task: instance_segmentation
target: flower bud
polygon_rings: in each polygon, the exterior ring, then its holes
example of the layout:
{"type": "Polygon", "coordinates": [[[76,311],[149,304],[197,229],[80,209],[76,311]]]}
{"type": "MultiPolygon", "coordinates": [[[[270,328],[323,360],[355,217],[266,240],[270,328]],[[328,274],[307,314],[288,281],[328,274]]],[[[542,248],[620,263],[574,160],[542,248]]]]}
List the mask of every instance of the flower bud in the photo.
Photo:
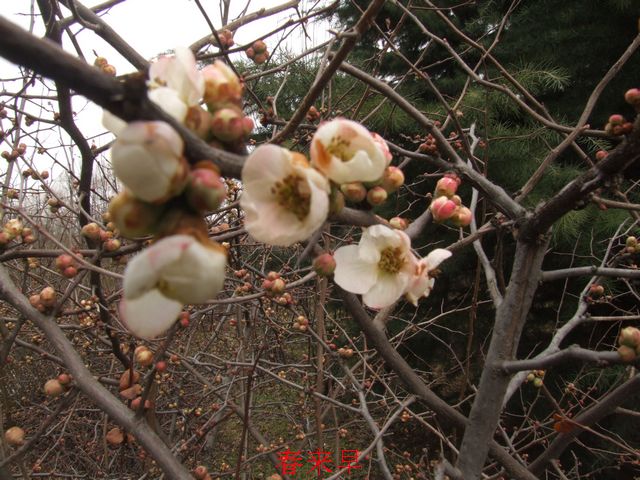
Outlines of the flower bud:
{"type": "Polygon", "coordinates": [[[314,259],[313,264],[313,268],[316,273],[320,276],[328,276],[332,275],[336,267],[336,263],[334,257],[330,253],[326,252],[319,255],[314,259]]]}
{"type": "Polygon", "coordinates": [[[461,182],[458,176],[454,174],[447,174],[437,182],[434,196],[436,197],[445,196],[451,198],[456,192],[461,182]]]}
{"type": "Polygon", "coordinates": [[[626,247],[628,247],[635,248],[637,245],[638,244],[637,239],[635,236],[628,236],[625,242],[626,247]]]}
{"type": "Polygon", "coordinates": [[[202,72],[205,82],[204,102],[208,105],[210,110],[214,111],[228,104],[240,106],[244,87],[237,75],[226,64],[217,59],[213,64],[204,68],[202,72]]]}
{"type": "Polygon", "coordinates": [[[211,125],[212,134],[218,139],[224,142],[231,142],[239,140],[249,135],[253,129],[253,122],[250,117],[245,117],[242,111],[238,108],[227,107],[216,111],[212,116],[211,125]]]}
{"type": "Polygon", "coordinates": [[[332,186],[331,191],[329,198],[329,215],[334,215],[340,213],[345,206],[345,197],[343,193],[338,189],[332,186]]]}
{"type": "Polygon", "coordinates": [[[142,201],[132,196],[129,192],[125,190],[116,196],[110,201],[109,208],[109,213],[110,217],[122,235],[129,238],[139,237],[153,234],[156,230],[157,223],[163,212],[162,208],[142,201]]]}
{"type": "Polygon", "coordinates": [[[394,166],[390,166],[385,169],[382,179],[382,187],[389,193],[394,192],[404,184],[405,178],[403,173],[401,169],[394,166]]]}
{"type": "Polygon", "coordinates": [[[441,196],[434,199],[431,203],[429,207],[433,216],[435,222],[442,222],[452,217],[458,207],[453,201],[449,199],[445,196],[441,196]]]}
{"type": "Polygon", "coordinates": [[[626,327],[621,330],[618,341],[621,346],[626,346],[635,349],[640,345],[640,329],[633,327],[626,327]]]}
{"type": "Polygon", "coordinates": [[[226,196],[226,186],[217,172],[210,168],[195,168],[190,173],[186,190],[186,198],[190,205],[197,210],[205,212],[216,210],[220,205],[226,196]]]}
{"type": "Polygon", "coordinates": [[[59,396],[64,392],[64,388],[57,379],[50,379],[45,383],[44,388],[44,392],[47,396],[55,398],[59,396]]]}
{"type": "Polygon", "coordinates": [[[31,305],[33,307],[37,309],[42,305],[40,295],[38,294],[34,294],[29,297],[29,302],[31,305]]]}
{"type": "Polygon", "coordinates": [[[45,287],[39,294],[41,304],[46,307],[51,307],[55,305],[56,301],[56,294],[55,290],[51,287],[45,287]]]}
{"type": "Polygon", "coordinates": [[[261,40],[258,40],[253,43],[252,47],[255,53],[259,54],[263,53],[267,51],[267,46],[265,42],[261,40]]]}
{"type": "Polygon", "coordinates": [[[210,134],[211,120],[211,116],[209,112],[200,106],[191,106],[187,111],[184,121],[185,126],[197,134],[197,137],[207,140],[210,134]]]}
{"type": "Polygon", "coordinates": [[[152,122],[133,122],[128,124],[118,137],[112,148],[112,162],[114,173],[135,196],[146,202],[162,202],[181,192],[186,183],[188,168],[186,161],[182,155],[184,145],[180,136],[171,126],[164,122],[154,121],[152,122]]]}
{"type": "Polygon", "coordinates": [[[61,271],[63,271],[70,266],[72,266],[76,263],[74,259],[71,255],[67,254],[61,254],[56,258],[55,262],[56,268],[57,268],[61,271]]]}
{"type": "Polygon", "coordinates": [[[458,206],[450,219],[453,224],[458,227],[465,227],[469,225],[472,221],[473,215],[469,208],[462,206],[458,206]]]}
{"type": "Polygon", "coordinates": [[[354,203],[358,203],[362,201],[366,198],[367,194],[367,190],[361,182],[352,182],[350,183],[344,183],[340,185],[340,189],[344,196],[347,201],[354,203]]]}
{"type": "Polygon", "coordinates": [[[597,161],[601,161],[608,156],[608,152],[604,150],[600,150],[596,152],[595,157],[597,161]]]}
{"type": "Polygon", "coordinates": [[[24,444],[25,433],[23,429],[19,427],[15,426],[6,430],[5,433],[4,438],[7,444],[14,447],[16,446],[20,446],[24,444]]]}
{"type": "Polygon", "coordinates": [[[640,89],[636,88],[628,89],[624,96],[626,102],[634,106],[638,106],[640,103],[640,89]]]}
{"type": "Polygon", "coordinates": [[[388,196],[387,191],[383,187],[379,186],[375,186],[367,192],[367,201],[370,205],[375,206],[380,205],[385,202],[388,196]]]}
{"type": "Polygon", "coordinates": [[[253,59],[254,63],[258,64],[259,65],[265,63],[268,59],[270,55],[266,50],[265,52],[258,54],[257,53],[253,59]]]}
{"type": "Polygon", "coordinates": [[[405,230],[408,226],[408,221],[405,219],[401,217],[394,217],[389,220],[389,224],[394,228],[400,230],[405,230]]]}
{"type": "Polygon", "coordinates": [[[10,219],[5,223],[3,231],[8,234],[12,239],[18,237],[22,232],[24,227],[22,222],[18,219],[10,219]]]}
{"type": "Polygon", "coordinates": [[[78,272],[76,267],[72,266],[68,266],[70,267],[65,268],[63,272],[61,273],[67,278],[72,278],[76,276],[78,272]]]}
{"type": "Polygon", "coordinates": [[[228,48],[232,47],[234,44],[233,32],[231,30],[227,29],[223,29],[218,33],[218,37],[220,41],[221,45],[221,47],[228,48]]]}
{"type": "Polygon", "coordinates": [[[251,47],[250,47],[245,50],[245,53],[249,59],[254,59],[256,54],[254,49],[251,47]]]}
{"type": "Polygon", "coordinates": [[[622,360],[626,362],[630,362],[636,359],[636,353],[635,349],[625,345],[620,345],[617,350],[622,360]]]}
{"type": "Polygon", "coordinates": [[[100,228],[98,224],[94,222],[92,222],[83,226],[81,230],[82,235],[87,238],[96,241],[100,239],[100,228]]]}
{"type": "Polygon", "coordinates": [[[117,239],[111,238],[104,242],[104,246],[105,250],[109,252],[113,252],[117,250],[121,247],[121,241],[117,239]]]}
{"type": "Polygon", "coordinates": [[[273,280],[271,287],[271,292],[274,294],[280,294],[284,292],[286,286],[285,281],[281,278],[277,278],[273,280]]]}

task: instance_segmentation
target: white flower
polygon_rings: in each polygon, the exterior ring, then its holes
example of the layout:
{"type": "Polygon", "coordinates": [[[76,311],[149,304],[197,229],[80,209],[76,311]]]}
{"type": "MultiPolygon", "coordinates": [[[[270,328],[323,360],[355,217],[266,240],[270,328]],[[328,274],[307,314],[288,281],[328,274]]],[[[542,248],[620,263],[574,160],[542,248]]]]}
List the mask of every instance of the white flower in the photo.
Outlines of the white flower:
{"type": "Polygon", "coordinates": [[[255,239],[273,245],[288,246],[305,239],[322,226],[329,213],[329,185],[325,177],[311,167],[304,155],[273,145],[265,145],[258,147],[247,159],[242,170],[243,194],[239,202],[245,213],[245,228],[255,239]]]}
{"type": "Polygon", "coordinates": [[[406,292],[406,297],[413,305],[417,305],[417,302],[420,297],[428,297],[434,285],[435,281],[433,274],[433,270],[437,268],[441,262],[449,258],[453,254],[449,251],[444,249],[435,249],[428,254],[427,257],[420,259],[417,263],[415,274],[406,292]]]}
{"type": "Polygon", "coordinates": [[[188,48],[180,47],[175,49],[175,56],[171,57],[166,56],[162,57],[152,64],[149,69],[150,87],[148,94],[149,98],[157,104],[164,110],[182,123],[189,107],[198,105],[203,96],[205,89],[205,83],[202,74],[198,71],[194,55],[188,48]]]}
{"type": "Polygon", "coordinates": [[[387,153],[383,151],[378,142],[368,130],[356,122],[344,119],[337,119],[322,124],[316,132],[312,140],[310,152],[312,164],[333,181],[340,184],[359,181],[364,182],[375,181],[382,177],[384,170],[388,164],[387,153]]]}
{"type": "Polygon", "coordinates": [[[226,250],[216,243],[208,241],[204,243],[189,235],[179,234],[162,239],[135,257],[128,265],[124,274],[124,297],[120,305],[120,313],[122,321],[132,333],[143,338],[152,338],[164,332],[172,325],[184,304],[197,304],[213,298],[223,287],[226,263],[226,250]]]}
{"type": "Polygon", "coordinates": [[[336,263],[334,278],[335,282],[343,289],[350,292],[363,295],[363,302],[369,307],[379,309],[392,304],[404,294],[414,276],[417,261],[410,249],[410,239],[405,233],[398,230],[394,230],[382,225],[374,225],[364,230],[359,244],[341,247],[336,250],[334,256],[336,263]]]}
{"type": "Polygon", "coordinates": [[[180,136],[171,126],[163,122],[155,121],[153,122],[132,122],[119,132],[118,138],[113,145],[111,155],[114,173],[131,192],[141,200],[149,202],[157,202],[165,200],[179,193],[185,185],[188,171],[188,166],[183,156],[183,142],[180,136]]]}

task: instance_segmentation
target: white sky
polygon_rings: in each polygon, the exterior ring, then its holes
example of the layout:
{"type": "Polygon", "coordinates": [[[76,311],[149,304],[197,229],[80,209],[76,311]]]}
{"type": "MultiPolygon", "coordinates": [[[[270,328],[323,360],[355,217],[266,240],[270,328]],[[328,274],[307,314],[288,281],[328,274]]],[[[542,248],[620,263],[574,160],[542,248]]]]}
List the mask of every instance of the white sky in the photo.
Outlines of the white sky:
{"type": "MultiPolygon", "coordinates": [[[[151,59],[160,54],[181,45],[187,46],[210,32],[209,28],[193,0],[126,0],[107,11],[103,18],[111,27],[145,58],[151,59]]],[[[135,69],[113,49],[94,33],[75,24],[71,29],[77,36],[77,40],[87,61],[93,63],[94,51],[114,65],[119,75],[131,72],[135,69]]],[[[86,137],[95,137],[95,143],[99,146],[111,140],[111,135],[99,135],[105,133],[100,121],[101,113],[99,108],[81,98],[74,98],[74,110],[77,114],[76,121],[86,137]]],[[[253,22],[237,31],[234,38],[237,45],[246,44],[278,27],[291,18],[297,18],[296,10],[290,9],[279,14],[253,22]]],[[[312,40],[307,39],[299,28],[282,42],[281,48],[298,53],[331,37],[328,32],[329,24],[313,22],[306,24],[306,30],[312,40]]],[[[0,0],[2,7],[1,14],[28,30],[31,17],[32,0],[0,0]]],[[[248,5],[248,13],[286,3],[286,0],[232,0],[228,21],[234,20],[248,5]]],[[[0,57],[0,90],[7,92],[16,92],[22,85],[8,80],[20,77],[20,70],[0,57]]],[[[69,141],[65,138],[61,139],[56,128],[39,134],[39,140],[54,152],[56,146],[69,141]]],[[[215,0],[200,0],[216,28],[221,28],[219,2],[215,0]]],[[[314,1],[305,0],[300,3],[303,16],[313,5],[327,5],[329,0],[314,1]]],[[[35,115],[50,118],[52,113],[38,110],[35,104],[28,104],[25,110],[35,115]]],[[[43,36],[44,28],[36,7],[34,35],[43,36]]],[[[266,42],[270,46],[275,45],[291,28],[277,33],[266,42]]],[[[34,156],[38,169],[51,167],[43,156],[34,156]]],[[[76,51],[65,34],[64,49],[76,55],[76,51]]],[[[66,158],[64,164],[73,161],[71,151],[57,152],[66,158]]],[[[98,4],[103,0],[81,0],[82,4],[88,7],[98,4]]],[[[10,150],[11,138],[5,138],[0,150],[10,150]]],[[[30,94],[47,94],[36,87],[29,90],[30,94]]],[[[2,130],[9,130],[8,120],[2,120],[2,130]]],[[[6,168],[6,164],[3,160],[0,164],[0,176],[6,168]]],[[[37,130],[38,124],[31,128],[25,127],[27,132],[37,130]]],[[[11,176],[17,178],[23,165],[11,176]]],[[[55,102],[50,102],[50,111],[56,108],[55,102]]],[[[71,13],[63,10],[65,16],[71,13]]]]}

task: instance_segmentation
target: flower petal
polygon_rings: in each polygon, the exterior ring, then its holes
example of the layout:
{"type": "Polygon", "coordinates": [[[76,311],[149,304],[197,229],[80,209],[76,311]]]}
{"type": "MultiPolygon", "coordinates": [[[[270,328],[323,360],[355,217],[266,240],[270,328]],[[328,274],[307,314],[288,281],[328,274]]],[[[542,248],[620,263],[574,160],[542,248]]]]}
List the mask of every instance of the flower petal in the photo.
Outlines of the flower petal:
{"type": "Polygon", "coordinates": [[[402,296],[405,291],[410,278],[406,275],[396,275],[384,274],[378,276],[377,282],[363,296],[363,302],[368,306],[375,309],[383,308],[392,304],[402,296]]]}
{"type": "Polygon", "coordinates": [[[452,252],[448,250],[444,249],[435,249],[429,253],[425,259],[426,267],[427,271],[431,270],[439,266],[441,262],[447,259],[452,256],[452,252]]]}
{"type": "Polygon", "coordinates": [[[359,254],[359,246],[353,245],[338,248],[334,254],[336,266],[334,273],[334,281],[343,289],[352,293],[363,294],[368,291],[375,285],[378,278],[378,273],[377,262],[370,262],[362,259],[359,254]]]}
{"type": "Polygon", "coordinates": [[[148,95],[149,99],[158,105],[163,110],[174,118],[180,123],[184,123],[189,107],[182,99],[177,91],[167,87],[160,87],[148,90],[148,95]]]}
{"type": "Polygon", "coordinates": [[[130,299],[134,299],[155,288],[161,278],[163,269],[170,264],[179,260],[186,249],[196,240],[192,237],[188,235],[174,235],[165,238],[155,243],[132,259],[128,264],[124,273],[123,289],[125,298],[130,299]]]}
{"type": "Polygon", "coordinates": [[[140,338],[147,339],[152,339],[164,333],[173,325],[182,309],[181,303],[163,296],[158,290],[154,289],[147,292],[143,295],[135,299],[129,299],[123,298],[119,306],[120,319],[127,329],[134,335],[140,338]]]}

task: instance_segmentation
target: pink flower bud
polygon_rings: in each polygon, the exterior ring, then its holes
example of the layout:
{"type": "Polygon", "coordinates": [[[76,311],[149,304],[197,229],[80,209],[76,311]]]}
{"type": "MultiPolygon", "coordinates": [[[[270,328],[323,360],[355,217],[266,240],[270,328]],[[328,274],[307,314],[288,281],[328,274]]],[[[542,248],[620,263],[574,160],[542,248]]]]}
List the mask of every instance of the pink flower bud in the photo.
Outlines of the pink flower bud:
{"type": "Polygon", "coordinates": [[[257,53],[253,59],[254,63],[258,64],[259,65],[264,63],[268,60],[269,56],[270,56],[268,52],[265,51],[265,52],[258,54],[257,53]]]}
{"type": "Polygon", "coordinates": [[[452,217],[457,208],[456,204],[445,196],[440,196],[433,200],[430,205],[430,209],[435,222],[442,222],[452,217]]]}
{"type": "Polygon", "coordinates": [[[393,166],[388,166],[385,170],[383,174],[382,181],[382,187],[389,193],[394,192],[404,184],[405,178],[403,173],[401,169],[397,167],[393,166]]]}
{"type": "Polygon", "coordinates": [[[61,254],[56,258],[55,262],[56,268],[57,268],[61,271],[63,271],[67,268],[74,265],[75,264],[75,260],[74,259],[71,255],[67,254],[61,254]]]}
{"type": "Polygon", "coordinates": [[[186,191],[186,196],[187,200],[192,207],[200,211],[209,211],[216,210],[220,205],[226,196],[226,186],[217,172],[210,168],[195,168],[190,173],[186,191]]]}
{"type": "Polygon", "coordinates": [[[240,106],[241,99],[243,92],[243,85],[232,69],[220,60],[216,60],[213,64],[204,68],[202,72],[205,82],[205,87],[204,100],[212,111],[226,104],[232,104],[240,106]]]}
{"type": "Polygon", "coordinates": [[[464,227],[468,226],[471,222],[473,217],[472,213],[470,209],[464,206],[458,206],[456,210],[450,219],[452,223],[456,226],[460,227],[464,227]]]}
{"type": "Polygon", "coordinates": [[[374,141],[382,152],[386,159],[388,164],[390,163],[393,157],[385,140],[378,134],[374,132],[371,132],[372,138],[373,136],[374,141]]]}
{"type": "Polygon", "coordinates": [[[358,203],[364,200],[367,195],[367,190],[361,182],[353,182],[349,183],[345,183],[340,186],[340,190],[344,195],[346,200],[353,203],[358,203]]]}
{"type": "Polygon", "coordinates": [[[250,47],[245,50],[245,53],[249,59],[254,59],[256,54],[255,55],[255,50],[251,47],[250,47]]]}
{"type": "Polygon", "coordinates": [[[12,239],[10,235],[3,231],[0,231],[0,248],[5,246],[9,244],[10,243],[12,239]]]}
{"type": "Polygon", "coordinates": [[[328,276],[332,275],[336,267],[336,263],[334,257],[330,253],[326,252],[316,257],[313,262],[313,268],[316,273],[320,276],[328,276]]]}
{"type": "Polygon", "coordinates": [[[461,182],[459,178],[454,174],[447,174],[439,180],[436,185],[435,194],[436,197],[445,196],[450,198],[456,193],[457,189],[461,182]]]}
{"type": "Polygon", "coordinates": [[[76,268],[77,267],[71,266],[68,267],[63,270],[62,274],[67,278],[72,278],[76,276],[78,272],[76,268]]]}
{"type": "Polygon", "coordinates": [[[100,239],[100,228],[97,223],[92,222],[83,226],[81,230],[82,235],[87,238],[96,241],[100,239]]]}
{"type": "Polygon", "coordinates": [[[632,105],[637,106],[640,102],[640,89],[636,88],[628,89],[624,96],[626,102],[632,105]]]}
{"type": "Polygon", "coordinates": [[[251,131],[253,127],[253,123],[249,124],[245,119],[243,112],[238,108],[227,107],[219,110],[214,113],[211,122],[211,129],[214,136],[218,139],[224,142],[231,142],[239,140],[248,135],[251,131]]]}
{"type": "Polygon", "coordinates": [[[624,122],[624,118],[622,115],[618,114],[612,114],[609,118],[609,123],[612,125],[619,125],[623,123],[624,122]]]}
{"type": "Polygon", "coordinates": [[[408,226],[408,222],[406,219],[399,217],[394,217],[389,220],[389,224],[394,228],[400,230],[405,230],[408,226]]]}
{"type": "Polygon", "coordinates": [[[387,191],[383,187],[379,186],[375,186],[367,192],[367,201],[370,205],[375,206],[380,205],[385,202],[388,196],[387,191]]]}

